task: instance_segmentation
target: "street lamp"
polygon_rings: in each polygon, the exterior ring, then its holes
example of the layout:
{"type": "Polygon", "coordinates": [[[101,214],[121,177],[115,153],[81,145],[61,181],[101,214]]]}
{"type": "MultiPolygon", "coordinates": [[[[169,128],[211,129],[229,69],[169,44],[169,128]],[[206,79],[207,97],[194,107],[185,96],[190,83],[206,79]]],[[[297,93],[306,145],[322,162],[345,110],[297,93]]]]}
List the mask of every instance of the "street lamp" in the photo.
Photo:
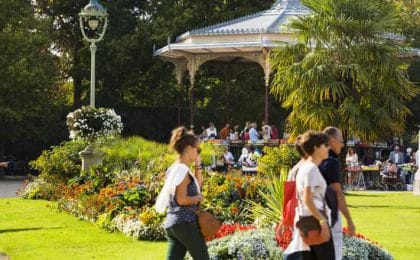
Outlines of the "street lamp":
{"type": "Polygon", "coordinates": [[[90,47],[91,53],[91,73],[90,96],[90,105],[93,109],[95,106],[95,63],[96,43],[102,40],[106,30],[108,21],[108,15],[106,10],[95,0],[90,0],[89,4],[84,7],[79,15],[80,21],[80,25],[83,37],[86,41],[91,43],[90,47]]]}

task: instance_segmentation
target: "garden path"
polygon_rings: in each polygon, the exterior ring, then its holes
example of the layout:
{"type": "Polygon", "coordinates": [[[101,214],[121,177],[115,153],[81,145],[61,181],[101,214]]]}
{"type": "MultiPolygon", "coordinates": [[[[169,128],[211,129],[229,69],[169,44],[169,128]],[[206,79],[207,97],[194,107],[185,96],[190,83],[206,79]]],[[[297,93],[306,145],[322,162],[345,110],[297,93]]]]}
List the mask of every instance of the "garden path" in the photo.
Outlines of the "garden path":
{"type": "Polygon", "coordinates": [[[4,176],[4,177],[0,179],[0,198],[9,198],[18,197],[16,193],[22,186],[24,181],[25,177],[21,176],[4,176]]]}

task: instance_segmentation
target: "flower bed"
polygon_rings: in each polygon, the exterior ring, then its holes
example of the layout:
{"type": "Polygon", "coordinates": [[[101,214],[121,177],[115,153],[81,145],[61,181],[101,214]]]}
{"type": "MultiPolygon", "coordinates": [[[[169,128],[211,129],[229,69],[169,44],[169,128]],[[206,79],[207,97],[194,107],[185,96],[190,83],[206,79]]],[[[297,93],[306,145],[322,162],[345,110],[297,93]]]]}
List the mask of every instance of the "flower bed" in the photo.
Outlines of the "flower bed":
{"type": "MultiPolygon", "coordinates": [[[[135,137],[119,139],[102,146],[105,155],[104,164],[93,168],[88,172],[80,173],[78,153],[83,147],[83,142],[67,142],[46,152],[33,164],[42,171],[40,176],[21,193],[25,198],[39,198],[57,200],[59,209],[70,213],[80,218],[94,222],[101,227],[110,231],[118,231],[136,239],[156,241],[165,239],[163,224],[164,216],[157,213],[153,208],[157,196],[164,182],[164,170],[174,161],[174,155],[168,152],[167,146],[135,137]]],[[[259,258],[270,259],[280,259],[282,250],[290,243],[291,229],[279,235],[278,229],[264,228],[276,222],[269,215],[280,215],[282,209],[272,205],[282,205],[282,196],[279,192],[282,184],[280,176],[285,173],[285,169],[277,169],[282,165],[286,167],[284,162],[291,162],[294,154],[283,148],[267,150],[268,157],[260,162],[267,167],[277,168],[269,174],[259,174],[255,176],[243,176],[239,173],[220,174],[204,172],[205,182],[203,188],[204,201],[202,207],[210,211],[225,223],[208,244],[211,257],[215,259],[230,259],[234,258],[251,259],[259,258]],[[251,213],[256,205],[268,209],[261,216],[255,216],[251,213]],[[278,182],[273,182],[272,176],[277,176],[278,182]],[[277,196],[262,196],[273,193],[277,196]]],[[[355,237],[344,236],[344,259],[392,259],[392,257],[376,243],[368,240],[360,233],[355,237]]],[[[203,162],[211,161],[211,156],[218,150],[208,144],[203,149],[203,162]]]]}
{"type": "MultiPolygon", "coordinates": [[[[359,233],[356,233],[355,236],[350,236],[347,228],[343,228],[343,259],[384,259],[386,260],[394,258],[387,251],[380,246],[378,242],[372,241],[367,238],[363,235],[359,233]]],[[[283,226],[279,224],[276,227],[275,239],[280,248],[284,249],[290,244],[292,237],[292,230],[288,227],[283,226]]]]}

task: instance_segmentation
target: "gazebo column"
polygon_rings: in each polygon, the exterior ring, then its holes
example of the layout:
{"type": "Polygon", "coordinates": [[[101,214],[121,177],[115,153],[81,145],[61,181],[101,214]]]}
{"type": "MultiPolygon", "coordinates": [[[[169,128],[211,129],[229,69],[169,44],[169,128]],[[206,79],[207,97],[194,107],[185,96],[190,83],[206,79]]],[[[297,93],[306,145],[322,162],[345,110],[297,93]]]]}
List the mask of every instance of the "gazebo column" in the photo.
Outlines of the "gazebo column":
{"type": "Polygon", "coordinates": [[[190,129],[192,130],[194,129],[194,125],[195,107],[194,91],[195,79],[196,73],[199,68],[200,64],[197,58],[196,57],[191,55],[187,57],[188,63],[187,62],[187,67],[189,72],[190,80],[190,129]]]}
{"type": "Polygon", "coordinates": [[[190,93],[190,129],[193,130],[194,128],[194,114],[195,116],[194,109],[195,104],[194,95],[194,89],[195,77],[195,73],[190,73],[190,82],[191,86],[190,93]]]}
{"type": "Polygon", "coordinates": [[[268,106],[269,88],[270,75],[269,73],[265,73],[265,117],[264,115],[265,123],[268,124],[269,124],[269,120],[268,122],[269,117],[268,106]]]}
{"type": "Polygon", "coordinates": [[[182,84],[185,72],[186,72],[186,61],[177,61],[175,65],[176,67],[176,73],[177,85],[177,89],[179,93],[177,96],[177,107],[178,111],[177,115],[178,119],[178,125],[181,125],[181,114],[182,116],[181,102],[182,84]]]}
{"type": "Polygon", "coordinates": [[[269,113],[268,109],[269,97],[269,91],[270,79],[271,69],[269,61],[269,52],[265,50],[264,49],[263,53],[260,58],[260,64],[262,67],[264,71],[265,91],[265,102],[264,120],[266,124],[269,124],[269,113]]]}

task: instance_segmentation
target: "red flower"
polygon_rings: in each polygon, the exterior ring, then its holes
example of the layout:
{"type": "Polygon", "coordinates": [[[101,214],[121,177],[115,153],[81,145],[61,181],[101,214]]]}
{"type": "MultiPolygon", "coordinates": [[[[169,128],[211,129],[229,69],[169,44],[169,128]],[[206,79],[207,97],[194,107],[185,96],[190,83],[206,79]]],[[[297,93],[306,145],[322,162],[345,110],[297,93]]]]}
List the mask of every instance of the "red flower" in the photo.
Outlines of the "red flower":
{"type": "Polygon", "coordinates": [[[234,233],[237,231],[242,231],[254,229],[257,228],[253,225],[242,225],[238,223],[234,223],[236,224],[223,224],[219,229],[216,234],[212,237],[207,239],[207,241],[210,241],[216,238],[221,238],[234,233]]]}
{"type": "MultiPolygon", "coordinates": [[[[378,242],[374,241],[371,240],[364,236],[363,234],[359,233],[355,233],[355,235],[354,236],[358,238],[369,242],[378,246],[382,248],[382,247],[378,242]]],[[[347,227],[344,227],[343,229],[343,233],[347,235],[349,235],[349,231],[347,227]]]]}

